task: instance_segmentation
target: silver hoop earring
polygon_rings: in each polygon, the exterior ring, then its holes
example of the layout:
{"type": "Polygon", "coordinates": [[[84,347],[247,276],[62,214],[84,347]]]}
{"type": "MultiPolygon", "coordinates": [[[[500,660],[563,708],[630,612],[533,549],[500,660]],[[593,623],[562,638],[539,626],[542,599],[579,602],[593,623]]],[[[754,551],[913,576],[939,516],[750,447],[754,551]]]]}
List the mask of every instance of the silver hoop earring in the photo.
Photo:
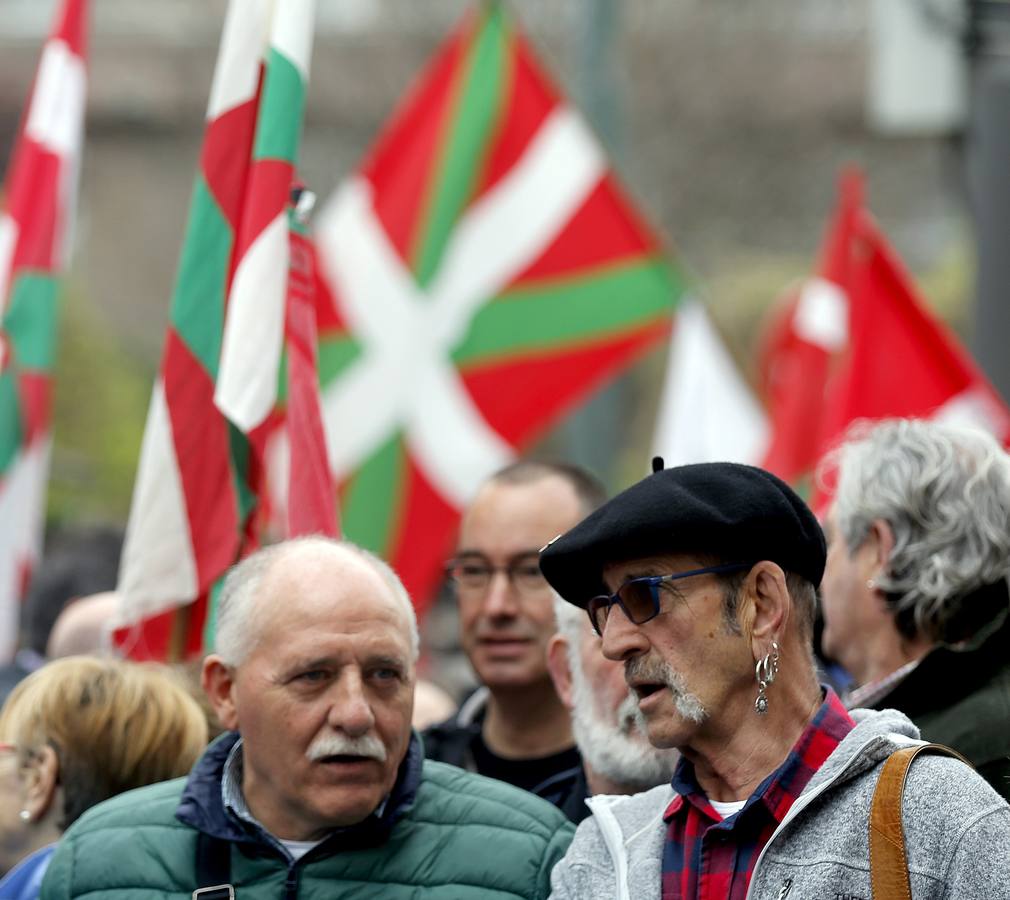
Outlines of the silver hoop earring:
{"type": "Polygon", "coordinates": [[[766,690],[774,681],[778,671],[780,656],[778,643],[772,640],[770,652],[757,662],[755,670],[756,679],[759,686],[759,692],[754,704],[755,712],[760,715],[766,715],[768,708],[768,702],[766,690]]]}
{"type": "Polygon", "coordinates": [[[31,821],[31,812],[27,809],[22,809],[19,814],[19,818],[24,822],[27,823],[31,821]]]}

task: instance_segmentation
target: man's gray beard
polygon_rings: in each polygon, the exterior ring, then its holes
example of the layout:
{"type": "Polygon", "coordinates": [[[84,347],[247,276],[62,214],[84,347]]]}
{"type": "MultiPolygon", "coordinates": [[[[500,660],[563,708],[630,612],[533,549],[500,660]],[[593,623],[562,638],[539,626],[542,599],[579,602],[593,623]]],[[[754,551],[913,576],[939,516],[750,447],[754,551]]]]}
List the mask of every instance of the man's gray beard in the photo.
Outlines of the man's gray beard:
{"type": "Polygon", "coordinates": [[[588,765],[597,773],[611,781],[638,791],[647,789],[670,781],[679,756],[678,751],[655,748],[647,741],[644,718],[638,708],[636,698],[629,694],[616,710],[616,722],[602,715],[597,709],[595,696],[586,678],[576,652],[572,652],[571,667],[573,694],[573,733],[580,752],[588,765]]]}
{"type": "Polygon", "coordinates": [[[671,691],[676,709],[681,717],[696,724],[700,724],[707,719],[708,713],[699,698],[689,691],[685,679],[665,661],[647,657],[636,657],[625,662],[625,676],[628,681],[635,679],[662,683],[671,691]]]}

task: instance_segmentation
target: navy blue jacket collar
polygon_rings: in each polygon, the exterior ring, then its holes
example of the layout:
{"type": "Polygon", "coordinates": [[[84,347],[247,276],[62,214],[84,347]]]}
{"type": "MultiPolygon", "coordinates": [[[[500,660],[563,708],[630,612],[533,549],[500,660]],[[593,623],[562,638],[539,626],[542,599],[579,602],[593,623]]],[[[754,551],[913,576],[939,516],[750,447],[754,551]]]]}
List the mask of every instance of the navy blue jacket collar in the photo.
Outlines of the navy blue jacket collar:
{"type": "MultiPolygon", "coordinates": [[[[185,824],[218,839],[237,843],[269,845],[268,839],[232,816],[223,806],[221,785],[225,763],[232,748],[239,739],[238,732],[227,732],[213,742],[197,762],[189,776],[176,811],[176,818],[185,824]]],[[[421,779],[423,750],[416,732],[411,735],[407,751],[381,817],[370,817],[361,823],[336,830],[316,851],[331,844],[331,838],[340,835],[340,841],[333,844],[332,851],[380,844],[386,840],[396,823],[412,807],[421,779]]]]}

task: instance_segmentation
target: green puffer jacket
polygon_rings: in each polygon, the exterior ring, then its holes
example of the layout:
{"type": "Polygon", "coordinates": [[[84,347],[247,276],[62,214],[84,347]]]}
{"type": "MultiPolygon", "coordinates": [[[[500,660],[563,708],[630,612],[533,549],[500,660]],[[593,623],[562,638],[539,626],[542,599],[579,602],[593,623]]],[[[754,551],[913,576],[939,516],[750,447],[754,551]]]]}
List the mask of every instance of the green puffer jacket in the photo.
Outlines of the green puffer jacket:
{"type": "MultiPolygon", "coordinates": [[[[547,898],[551,868],[565,853],[574,831],[561,813],[543,800],[503,783],[422,759],[423,752],[415,735],[387,807],[395,807],[384,831],[363,841],[351,828],[338,833],[295,862],[263,834],[247,835],[231,844],[231,878],[237,900],[316,900],[382,898],[386,900],[439,900],[547,898]]],[[[236,827],[220,805],[220,771],[234,738],[217,741],[210,747],[189,777],[125,793],[90,810],[64,835],[43,883],[41,900],[104,900],[190,900],[195,884],[196,828],[177,818],[177,813],[209,832],[236,827]]]]}

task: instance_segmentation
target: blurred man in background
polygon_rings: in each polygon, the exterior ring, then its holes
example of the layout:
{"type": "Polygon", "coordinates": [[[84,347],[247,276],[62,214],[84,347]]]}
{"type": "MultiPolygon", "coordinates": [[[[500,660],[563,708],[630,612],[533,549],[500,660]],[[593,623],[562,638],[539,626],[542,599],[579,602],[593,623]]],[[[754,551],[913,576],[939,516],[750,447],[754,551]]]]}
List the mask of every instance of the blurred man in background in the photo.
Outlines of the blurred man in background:
{"type": "MultiPolygon", "coordinates": [[[[122,542],[122,530],[104,526],[89,526],[53,530],[47,535],[45,553],[35,569],[21,609],[20,631],[17,654],[12,662],[0,667],[0,703],[20,680],[43,665],[49,655],[48,643],[55,624],[65,609],[78,600],[100,592],[111,591],[116,587],[122,542]]],[[[90,622],[83,629],[91,634],[91,641],[100,641],[100,636],[94,627],[101,614],[96,604],[87,603],[88,614],[83,614],[84,606],[71,616],[75,623],[71,631],[76,632],[86,619],[90,622]]],[[[73,640],[57,648],[59,656],[92,651],[69,646],[77,641],[73,640]]]]}
{"type": "Polygon", "coordinates": [[[845,699],[849,708],[900,709],[919,727],[925,739],[949,745],[964,754],[998,792],[1010,799],[1010,637],[1008,579],[1010,568],[1010,458],[988,433],[918,420],[893,420],[854,434],[836,453],[839,479],[834,504],[827,519],[828,557],[822,588],[824,620],[822,648],[854,677],[857,686],[845,699]]]}
{"type": "Polygon", "coordinates": [[[557,806],[574,822],[579,823],[590,814],[592,805],[587,799],[598,794],[633,794],[670,781],[679,757],[678,751],[653,747],[648,739],[643,718],[625,680],[623,664],[603,657],[600,638],[593,630],[588,617],[583,611],[555,596],[555,611],[558,631],[548,646],[548,665],[557,691],[566,707],[571,711],[573,732],[582,761],[578,767],[558,775],[538,787],[537,793],[557,806]]]}
{"type": "Polygon", "coordinates": [[[605,492],[593,477],[575,466],[529,461],[516,463],[496,473],[481,487],[462,519],[457,552],[447,567],[457,594],[462,646],[482,686],[463,704],[458,714],[423,733],[427,757],[460,766],[529,790],[554,776],[579,766],[579,756],[573,740],[569,713],[555,690],[547,666],[547,646],[555,630],[552,593],[539,569],[538,552],[548,541],[575,525],[605,499],[605,492]]]}

